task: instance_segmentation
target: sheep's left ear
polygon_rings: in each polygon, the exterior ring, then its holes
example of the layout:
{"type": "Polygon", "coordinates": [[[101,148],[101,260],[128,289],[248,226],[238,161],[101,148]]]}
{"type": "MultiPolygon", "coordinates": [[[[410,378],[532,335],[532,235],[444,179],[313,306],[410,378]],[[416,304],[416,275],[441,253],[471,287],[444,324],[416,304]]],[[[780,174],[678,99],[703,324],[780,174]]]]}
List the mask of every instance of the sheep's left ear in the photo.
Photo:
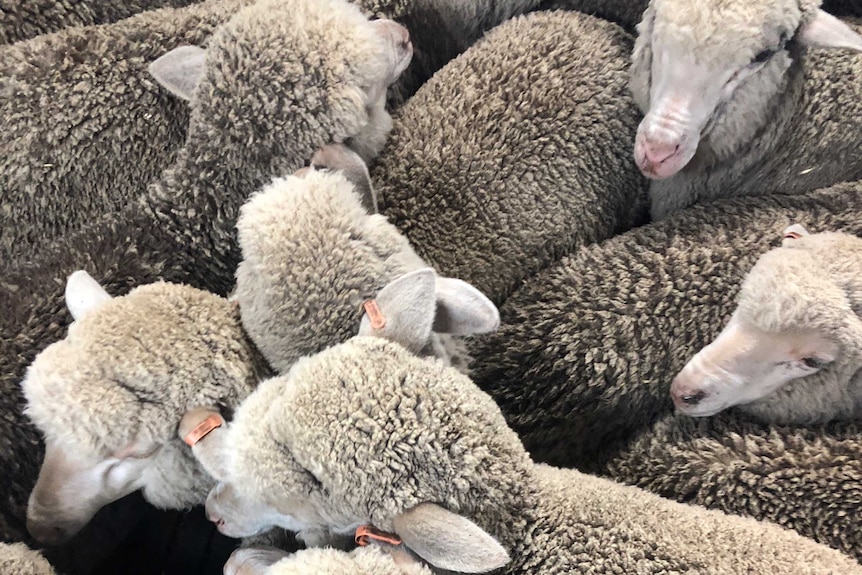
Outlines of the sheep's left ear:
{"type": "Polygon", "coordinates": [[[98,282],[93,279],[85,270],[79,270],[68,276],[65,292],[66,305],[75,321],[107,302],[111,297],[98,282]]]}
{"type": "Polygon", "coordinates": [[[195,46],[180,46],[166,53],[151,63],[148,68],[149,72],[159,84],[173,94],[184,100],[190,100],[193,92],[203,75],[206,51],[202,48],[195,46]]]}
{"type": "Polygon", "coordinates": [[[436,299],[437,305],[433,328],[434,332],[456,335],[465,335],[485,333],[495,331],[500,326],[500,316],[497,307],[480,291],[469,283],[453,278],[438,277],[436,281],[436,299]]]}
{"type": "Polygon", "coordinates": [[[813,18],[803,25],[800,29],[797,36],[801,44],[819,48],[844,48],[862,52],[862,37],[845,23],[825,11],[818,9],[813,18]]]}
{"type": "Polygon", "coordinates": [[[380,290],[374,299],[365,304],[365,313],[360,324],[359,335],[373,335],[395,341],[414,353],[418,353],[426,345],[430,338],[434,321],[436,305],[436,274],[432,268],[425,268],[399,276],[380,290]]]}
{"type": "Polygon", "coordinates": [[[503,567],[511,560],[509,554],[495,539],[472,521],[432,503],[423,503],[395,517],[393,522],[396,534],[401,538],[404,544],[425,561],[437,568],[462,573],[484,573],[503,567]]]}
{"type": "Polygon", "coordinates": [[[800,224],[793,224],[787,227],[783,232],[782,246],[786,246],[790,243],[802,237],[810,235],[808,231],[800,224]]]}

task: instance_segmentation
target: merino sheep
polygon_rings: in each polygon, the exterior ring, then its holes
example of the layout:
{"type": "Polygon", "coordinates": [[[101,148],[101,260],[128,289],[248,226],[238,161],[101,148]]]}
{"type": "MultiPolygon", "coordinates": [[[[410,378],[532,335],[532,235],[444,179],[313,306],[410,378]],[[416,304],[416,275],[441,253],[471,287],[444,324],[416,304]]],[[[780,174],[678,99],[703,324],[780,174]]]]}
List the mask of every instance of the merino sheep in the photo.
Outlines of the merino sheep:
{"type": "Polygon", "coordinates": [[[276,175],[293,172],[319,147],[338,138],[348,138],[366,128],[365,91],[391,75],[391,46],[355,7],[332,0],[261,1],[243,10],[215,34],[207,48],[206,67],[194,100],[188,141],[175,162],[151,188],[142,202],[95,221],[89,229],[69,236],[32,262],[11,265],[0,289],[0,391],[10,408],[3,419],[14,430],[11,448],[0,450],[0,465],[15,472],[0,474],[0,492],[16,495],[9,502],[14,517],[36,474],[41,454],[34,431],[20,414],[21,395],[18,386],[26,367],[40,349],[62,337],[69,320],[63,301],[63,279],[77,269],[99,270],[99,281],[109,293],[118,294],[159,279],[187,284],[225,295],[232,285],[239,254],[234,227],[239,208],[249,194],[276,175]],[[302,30],[282,25],[304,14],[302,30]],[[322,72],[309,77],[304,71],[313,66],[322,72]],[[252,61],[240,56],[249,53],[258,54],[252,61]]]}
{"type": "Polygon", "coordinates": [[[199,0],[90,0],[70,2],[59,0],[30,0],[25,2],[4,2],[0,17],[0,44],[9,44],[44,34],[55,32],[66,28],[111,23],[145,11],[165,7],[181,7],[199,0]]]}
{"type": "Polygon", "coordinates": [[[471,344],[473,378],[497,401],[535,459],[563,466],[592,470],[611,441],[624,439],[674,408],[667,391],[672,379],[694,353],[716,337],[735,309],[739,285],[759,257],[777,242],[780,232],[790,224],[802,220],[813,230],[837,230],[862,235],[862,181],[803,194],[736,198],[693,207],[668,218],[581,250],[528,280],[501,308],[501,328],[471,344]]]}
{"type": "Polygon", "coordinates": [[[4,543],[0,542],[0,571],[5,575],[56,575],[55,571],[48,561],[38,552],[28,548],[24,543],[4,543]]]}
{"type": "Polygon", "coordinates": [[[134,202],[150,182],[172,162],[186,135],[188,106],[165,93],[147,72],[148,63],[179,44],[204,44],[214,31],[250,0],[213,0],[184,8],[153,11],[110,25],[72,28],[0,49],[0,75],[4,96],[0,101],[0,114],[5,120],[0,136],[0,226],[0,257],[5,261],[29,258],[44,250],[52,240],[66,237],[105,213],[114,211],[134,202]]]}
{"type": "Polygon", "coordinates": [[[862,238],[842,233],[827,232],[811,235],[800,225],[791,226],[782,246],[765,253],[746,276],[740,288],[737,308],[717,338],[697,353],[674,379],[670,391],[678,412],[693,416],[709,416],[733,406],[765,422],[802,424],[823,423],[834,420],[854,420],[862,416],[862,256],[862,238]]]}
{"type": "Polygon", "coordinates": [[[525,278],[576,247],[604,239],[640,221],[647,186],[632,159],[627,141],[634,138],[639,115],[627,90],[627,68],[632,39],[616,25],[574,12],[533,13],[503,23],[440,71],[396,112],[391,138],[371,170],[382,212],[404,233],[421,257],[445,274],[470,282],[498,304],[525,278]]]}
{"type": "MultiPolygon", "coordinates": [[[[493,331],[499,324],[499,311],[481,292],[458,279],[437,277],[415,253],[406,239],[381,215],[369,213],[368,206],[374,204],[368,173],[360,157],[343,146],[328,146],[314,157],[331,169],[276,180],[243,205],[237,225],[243,259],[237,268],[234,298],[239,304],[246,331],[269,362],[278,372],[285,371],[298,359],[345,340],[354,334],[363,313],[363,303],[375,297],[383,308],[394,298],[405,297],[395,289],[396,279],[409,271],[434,287],[440,299],[440,319],[435,331],[441,334],[465,335],[493,331]],[[356,182],[367,182],[359,187],[371,196],[362,201],[356,191],[356,182]],[[471,314],[458,303],[469,302],[471,314]],[[343,172],[355,174],[350,181],[343,172]]],[[[465,371],[469,365],[462,342],[436,333],[425,352],[443,357],[465,371]]]]}
{"type": "Polygon", "coordinates": [[[314,548],[301,550],[292,554],[277,550],[252,548],[237,550],[224,566],[224,575],[240,575],[250,573],[275,575],[432,575],[432,571],[426,566],[413,561],[397,551],[392,551],[375,544],[365,547],[361,547],[349,553],[341,550],[330,548],[314,548]]]}
{"type": "Polygon", "coordinates": [[[709,418],[694,418],[670,415],[645,430],[610,457],[601,472],[618,481],[635,485],[665,497],[775,523],[842,551],[862,562],[862,535],[857,528],[859,503],[862,498],[862,433],[857,422],[846,422],[808,427],[766,425],[729,412],[709,418]]]}
{"type": "Polygon", "coordinates": [[[862,38],[848,25],[819,8],[820,1],[780,0],[736,1],[717,4],[691,0],[652,0],[638,27],[638,37],[632,57],[631,90],[645,116],[638,129],[634,147],[635,160],[644,174],[653,179],[650,188],[652,218],[660,219],[691,204],[721,197],[771,193],[799,193],[862,177],[862,139],[857,139],[862,129],[853,122],[862,117],[862,84],[853,80],[862,74],[862,38]]]}
{"type": "MultiPolygon", "coordinates": [[[[501,573],[655,573],[708,571],[717,575],[755,573],[809,574],[862,573],[862,566],[838,552],[776,526],[672,502],[644,491],[571,470],[533,464],[516,434],[506,424],[499,407],[466,376],[439,361],[416,357],[400,343],[414,347],[421,336],[397,329],[398,336],[385,338],[361,335],[296,363],[289,373],[269,380],[239,408],[231,428],[218,434],[216,448],[226,457],[219,463],[243,501],[256,501],[299,531],[322,530],[359,537],[368,526],[410,558],[434,572],[478,573],[496,570],[501,573]]],[[[225,520],[219,495],[209,496],[206,509],[213,520],[225,520]]],[[[418,311],[398,318],[430,327],[433,317],[418,311]]],[[[265,560],[247,566],[249,573],[266,574],[270,567],[265,560]]],[[[261,517],[257,505],[237,512],[242,520],[261,517]]]]}

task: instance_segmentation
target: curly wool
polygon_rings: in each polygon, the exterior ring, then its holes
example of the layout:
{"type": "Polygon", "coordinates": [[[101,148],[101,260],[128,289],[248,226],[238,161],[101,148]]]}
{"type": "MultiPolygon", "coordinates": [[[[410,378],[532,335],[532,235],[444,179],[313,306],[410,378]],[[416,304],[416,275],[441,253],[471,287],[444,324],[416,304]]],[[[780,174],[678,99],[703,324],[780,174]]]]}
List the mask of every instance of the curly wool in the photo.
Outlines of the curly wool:
{"type": "Polygon", "coordinates": [[[667,498],[775,523],[862,560],[862,536],[855,527],[859,502],[862,498],[862,433],[855,422],[808,427],[767,425],[727,413],[708,418],[668,416],[636,436],[633,440],[609,456],[601,473],[618,481],[640,487],[667,498]]]}
{"type": "Polygon", "coordinates": [[[646,226],[594,246],[589,246],[529,279],[501,308],[501,326],[496,333],[471,340],[472,373],[477,383],[494,397],[536,460],[590,470],[608,442],[626,438],[673,409],[668,390],[672,379],[695,353],[715,338],[734,311],[741,283],[760,255],[779,243],[782,230],[792,223],[802,223],[810,232],[838,230],[862,235],[862,216],[857,208],[862,200],[862,181],[798,195],[777,195],[728,200],[690,208],[666,220],[646,226]]]}
{"type": "Polygon", "coordinates": [[[23,543],[0,543],[0,571],[5,575],[56,575],[56,572],[47,560],[38,552],[30,549],[23,543]]]}
{"type": "Polygon", "coordinates": [[[405,235],[421,256],[443,274],[467,280],[498,304],[523,280],[574,248],[606,238],[641,221],[646,184],[635,165],[630,148],[640,116],[626,88],[631,38],[615,25],[575,12],[534,13],[505,22],[436,74],[396,114],[390,140],[371,170],[383,212],[405,235]]]}

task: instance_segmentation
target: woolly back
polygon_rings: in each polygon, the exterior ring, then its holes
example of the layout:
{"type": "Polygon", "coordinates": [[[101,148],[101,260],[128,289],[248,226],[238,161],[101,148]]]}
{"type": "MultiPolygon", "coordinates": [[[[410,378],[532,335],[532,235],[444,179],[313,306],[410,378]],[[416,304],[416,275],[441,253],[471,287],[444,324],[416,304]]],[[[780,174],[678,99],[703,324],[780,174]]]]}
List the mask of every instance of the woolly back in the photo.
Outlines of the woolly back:
{"type": "Polygon", "coordinates": [[[346,340],[356,333],[363,313],[362,304],[399,275],[425,266],[404,237],[383,216],[367,214],[351,184],[341,173],[314,171],[303,178],[291,177],[276,180],[243,206],[237,225],[243,260],[237,269],[236,298],[239,303],[245,329],[269,362],[277,371],[286,371],[297,359],[346,340]]]}
{"type": "Polygon", "coordinates": [[[231,479],[284,513],[297,513],[298,508],[310,508],[332,528],[370,521],[379,528],[392,529],[392,517],[420,503],[433,502],[473,520],[492,534],[507,539],[501,531],[522,526],[524,510],[536,506],[529,494],[531,462],[516,434],[509,429],[497,405],[468,378],[439,360],[418,358],[399,345],[374,337],[358,337],[298,362],[289,373],[264,384],[279,386],[279,392],[264,399],[268,407],[249,405],[254,397],[240,407],[231,430],[231,479]]]}
{"type": "Polygon", "coordinates": [[[237,310],[224,299],[187,286],[165,283],[157,283],[135,288],[127,296],[113,298],[72,324],[66,338],[51,345],[38,355],[26,373],[23,389],[27,402],[26,413],[49,439],[83,452],[103,456],[138,439],[154,440],[161,444],[176,440],[176,426],[185,411],[199,405],[234,406],[256,387],[260,362],[242,330],[237,310]]]}

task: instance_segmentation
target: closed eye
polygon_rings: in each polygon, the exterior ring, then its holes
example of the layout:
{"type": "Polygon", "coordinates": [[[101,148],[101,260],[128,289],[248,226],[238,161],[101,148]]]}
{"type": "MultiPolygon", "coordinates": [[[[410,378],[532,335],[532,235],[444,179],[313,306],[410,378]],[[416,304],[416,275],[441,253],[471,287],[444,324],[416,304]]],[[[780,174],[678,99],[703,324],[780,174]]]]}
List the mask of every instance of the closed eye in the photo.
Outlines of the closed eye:
{"type": "Polygon", "coordinates": [[[752,64],[761,64],[767,61],[776,53],[776,49],[768,49],[764,50],[755,55],[755,56],[752,60],[752,64]]]}
{"type": "Polygon", "coordinates": [[[807,367],[811,369],[821,369],[830,362],[816,357],[806,357],[801,360],[803,364],[807,367]]]}

